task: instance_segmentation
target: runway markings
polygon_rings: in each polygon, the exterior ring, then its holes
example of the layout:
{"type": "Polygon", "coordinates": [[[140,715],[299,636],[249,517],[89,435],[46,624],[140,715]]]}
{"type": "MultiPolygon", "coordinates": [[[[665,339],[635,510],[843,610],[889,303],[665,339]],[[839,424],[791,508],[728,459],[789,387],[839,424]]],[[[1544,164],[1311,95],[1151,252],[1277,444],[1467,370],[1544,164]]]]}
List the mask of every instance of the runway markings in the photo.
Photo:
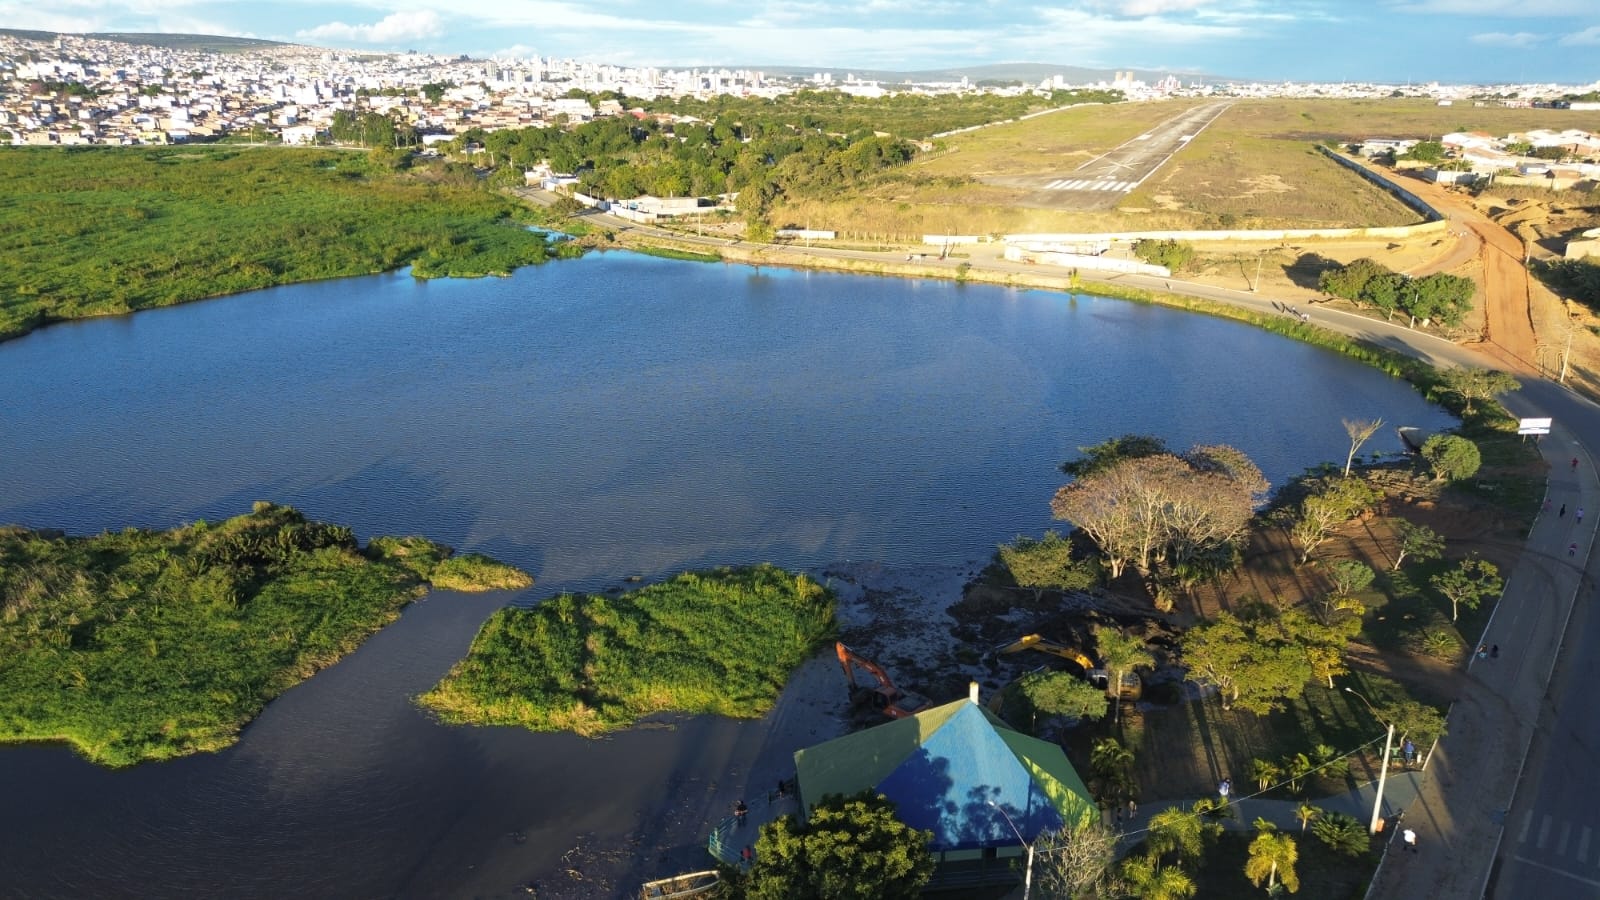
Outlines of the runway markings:
{"type": "Polygon", "coordinates": [[[1058,179],[1043,186],[1045,190],[1073,191],[1094,191],[1129,192],[1138,182],[1103,179],[1058,179]]]}

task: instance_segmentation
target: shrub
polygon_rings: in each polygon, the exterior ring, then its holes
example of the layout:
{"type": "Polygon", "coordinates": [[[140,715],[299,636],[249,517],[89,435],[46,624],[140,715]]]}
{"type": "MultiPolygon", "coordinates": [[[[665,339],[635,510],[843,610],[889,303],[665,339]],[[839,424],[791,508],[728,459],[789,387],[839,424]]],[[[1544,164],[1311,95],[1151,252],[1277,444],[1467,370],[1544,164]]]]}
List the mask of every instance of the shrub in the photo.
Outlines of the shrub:
{"type": "Polygon", "coordinates": [[[1193,261],[1195,251],[1192,245],[1172,240],[1147,240],[1140,240],[1134,247],[1135,256],[1146,263],[1164,266],[1174,273],[1185,270],[1193,261]]]}
{"type": "Polygon", "coordinates": [[[1352,857],[1359,857],[1369,852],[1371,847],[1371,839],[1365,826],[1353,816],[1338,812],[1328,812],[1312,823],[1311,830],[1314,836],[1335,852],[1352,857]]]}

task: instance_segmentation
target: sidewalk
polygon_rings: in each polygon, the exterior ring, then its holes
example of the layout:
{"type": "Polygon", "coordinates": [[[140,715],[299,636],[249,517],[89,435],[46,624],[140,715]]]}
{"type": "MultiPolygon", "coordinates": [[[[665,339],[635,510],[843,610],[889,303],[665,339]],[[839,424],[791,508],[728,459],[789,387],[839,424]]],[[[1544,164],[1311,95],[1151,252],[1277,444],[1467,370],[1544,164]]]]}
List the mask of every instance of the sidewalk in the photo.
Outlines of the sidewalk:
{"type": "MultiPolygon", "coordinates": [[[[1506,818],[1594,539],[1595,516],[1578,523],[1575,516],[1540,513],[1481,642],[1502,647],[1501,659],[1470,659],[1463,694],[1449,711],[1448,733],[1435,750],[1426,773],[1420,779],[1414,801],[1405,807],[1405,826],[1418,832],[1419,855],[1402,855],[1389,843],[1367,896],[1373,900],[1414,900],[1419,897],[1477,898],[1483,895],[1500,843],[1506,818]]],[[[1570,436],[1559,429],[1541,442],[1543,456],[1550,466],[1546,495],[1553,505],[1595,508],[1596,482],[1594,466],[1570,436]],[[1575,456],[1583,460],[1574,472],[1570,460],[1575,456]]]]}

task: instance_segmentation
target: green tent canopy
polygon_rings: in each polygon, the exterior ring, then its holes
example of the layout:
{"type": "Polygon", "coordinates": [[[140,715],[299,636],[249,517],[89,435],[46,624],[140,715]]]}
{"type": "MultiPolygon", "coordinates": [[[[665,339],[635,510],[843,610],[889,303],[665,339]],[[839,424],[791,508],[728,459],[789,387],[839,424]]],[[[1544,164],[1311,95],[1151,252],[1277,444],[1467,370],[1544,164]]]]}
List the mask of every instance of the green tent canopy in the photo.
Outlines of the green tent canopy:
{"type": "Polygon", "coordinates": [[[1098,815],[1088,791],[1058,745],[1018,733],[974,701],[961,700],[799,751],[795,754],[802,810],[808,809],[829,794],[851,795],[870,788],[894,801],[901,822],[933,833],[930,849],[938,851],[1017,845],[1017,837],[1006,817],[1030,844],[1041,832],[1088,823],[1098,815]]]}

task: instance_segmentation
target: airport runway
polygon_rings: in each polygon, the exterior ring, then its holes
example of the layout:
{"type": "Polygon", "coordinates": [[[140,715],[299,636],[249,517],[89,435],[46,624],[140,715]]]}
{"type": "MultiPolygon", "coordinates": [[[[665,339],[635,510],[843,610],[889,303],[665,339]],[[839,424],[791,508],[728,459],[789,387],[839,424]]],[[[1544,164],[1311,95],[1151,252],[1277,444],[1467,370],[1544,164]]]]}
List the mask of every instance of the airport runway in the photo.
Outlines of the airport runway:
{"type": "Polygon", "coordinates": [[[1193,107],[1161,123],[1105,153],[1084,163],[1069,173],[1059,173],[1029,178],[1026,185],[1037,190],[1040,194],[1034,198],[1040,205],[1081,210],[1107,209],[1116,205],[1123,196],[1137,187],[1153,174],[1231,105],[1226,102],[1211,102],[1193,107]]]}

